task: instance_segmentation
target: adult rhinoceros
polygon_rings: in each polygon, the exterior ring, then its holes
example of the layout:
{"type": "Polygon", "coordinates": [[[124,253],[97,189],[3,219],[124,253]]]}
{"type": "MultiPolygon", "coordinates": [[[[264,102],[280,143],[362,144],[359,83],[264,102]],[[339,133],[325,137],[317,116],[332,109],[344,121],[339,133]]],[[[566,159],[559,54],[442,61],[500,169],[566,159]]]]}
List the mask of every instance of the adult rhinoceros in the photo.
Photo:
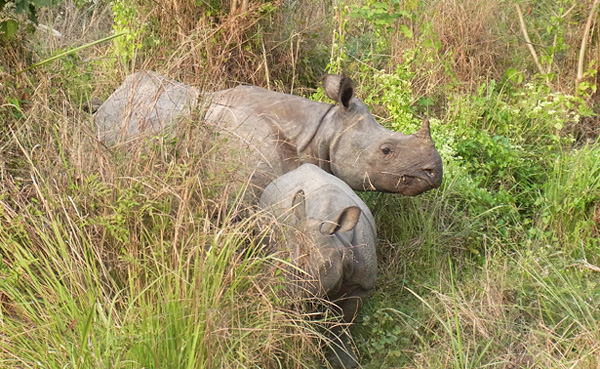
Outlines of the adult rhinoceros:
{"type": "MultiPolygon", "coordinates": [[[[365,104],[355,97],[352,80],[338,75],[326,75],[323,82],[326,95],[337,103],[336,105],[312,101],[302,97],[279,93],[253,86],[240,86],[200,97],[209,104],[205,116],[206,122],[215,125],[224,136],[231,138],[228,142],[247,161],[246,168],[258,196],[271,180],[306,163],[312,163],[340,178],[357,191],[375,190],[413,196],[440,186],[442,179],[442,162],[431,137],[427,120],[415,134],[407,135],[386,129],[377,122],[365,104]]],[[[155,72],[144,71],[128,76],[124,82],[98,110],[95,119],[100,131],[100,137],[106,142],[113,142],[120,137],[129,138],[144,131],[155,132],[170,124],[178,115],[189,115],[201,95],[195,88],[171,80],[155,72]]]]}
{"type": "MultiPolygon", "coordinates": [[[[310,295],[332,300],[340,307],[343,320],[349,324],[356,315],[359,308],[375,284],[377,276],[377,260],[375,247],[376,237],[375,221],[369,209],[347,184],[312,164],[306,164],[279,177],[269,184],[263,192],[259,202],[259,208],[277,219],[284,225],[282,233],[268,238],[273,247],[288,252],[288,260],[304,272],[295,280],[291,279],[290,283],[299,287],[295,291],[307,291],[310,295]]],[[[357,360],[351,348],[349,333],[335,326],[332,354],[330,360],[336,367],[353,368],[357,366],[357,360]]],[[[279,228],[266,224],[273,233],[279,228]]]]}

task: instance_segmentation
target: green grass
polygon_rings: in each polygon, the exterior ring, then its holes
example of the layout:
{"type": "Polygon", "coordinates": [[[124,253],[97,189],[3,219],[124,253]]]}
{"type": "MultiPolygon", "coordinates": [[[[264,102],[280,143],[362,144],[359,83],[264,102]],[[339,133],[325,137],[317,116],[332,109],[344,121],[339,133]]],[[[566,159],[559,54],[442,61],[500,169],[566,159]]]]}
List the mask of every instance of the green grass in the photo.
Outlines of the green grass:
{"type": "MultiPolygon", "coordinates": [[[[597,350],[600,321],[598,310],[598,254],[597,205],[600,192],[597,146],[588,146],[557,151],[543,182],[530,184],[532,201],[516,204],[517,196],[494,196],[499,189],[484,189],[491,197],[481,195],[482,188],[451,161],[446,166],[446,179],[441,188],[416,198],[400,198],[377,194],[363,196],[375,213],[381,239],[379,247],[380,277],[373,299],[367,304],[356,331],[366,368],[393,367],[420,368],[571,368],[596,368],[600,363],[600,356],[597,350]]],[[[514,194],[518,187],[508,190],[508,195],[514,194]]]]}
{"type": "MultiPolygon", "coordinates": [[[[217,187],[224,177],[205,175],[214,162],[211,151],[182,155],[182,145],[191,144],[189,139],[150,138],[141,149],[111,152],[86,140],[84,130],[65,129],[72,122],[65,116],[52,127],[33,133],[26,129],[5,140],[3,146],[14,149],[11,161],[19,165],[5,177],[0,207],[0,319],[2,326],[0,341],[0,366],[15,367],[197,368],[276,367],[305,368],[320,357],[313,353],[321,335],[318,321],[311,321],[305,312],[292,310],[288,299],[281,292],[282,280],[274,273],[272,257],[263,252],[253,236],[256,216],[239,220],[236,211],[243,211],[243,206],[224,205],[221,197],[206,197],[206,192],[221,196],[219,191],[208,191],[207,187],[217,187]],[[15,182],[15,173],[27,173],[31,177],[15,182]],[[36,138],[45,140],[45,147],[35,146],[36,138]],[[83,139],[72,146],[64,144],[83,139]]],[[[40,122],[30,115],[29,122],[40,122]]]]}

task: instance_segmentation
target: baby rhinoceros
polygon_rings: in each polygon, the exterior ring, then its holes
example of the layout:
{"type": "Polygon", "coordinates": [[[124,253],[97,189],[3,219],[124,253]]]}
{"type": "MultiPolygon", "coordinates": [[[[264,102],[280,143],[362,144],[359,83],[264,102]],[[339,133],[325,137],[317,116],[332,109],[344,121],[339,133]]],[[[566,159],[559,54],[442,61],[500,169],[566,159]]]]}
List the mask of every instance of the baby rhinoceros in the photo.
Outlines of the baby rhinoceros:
{"type": "MultiPolygon", "coordinates": [[[[271,237],[270,243],[280,243],[271,246],[287,250],[294,265],[306,273],[297,280],[289,282],[293,291],[306,291],[310,295],[331,300],[340,308],[344,322],[350,323],[375,284],[377,276],[377,263],[375,247],[376,233],[374,218],[366,205],[345,182],[312,164],[306,164],[279,177],[268,185],[260,198],[259,207],[277,218],[283,225],[283,237],[271,237]]],[[[334,367],[353,368],[359,364],[351,348],[349,332],[339,327],[332,329],[332,349],[328,359],[334,367]]]]}

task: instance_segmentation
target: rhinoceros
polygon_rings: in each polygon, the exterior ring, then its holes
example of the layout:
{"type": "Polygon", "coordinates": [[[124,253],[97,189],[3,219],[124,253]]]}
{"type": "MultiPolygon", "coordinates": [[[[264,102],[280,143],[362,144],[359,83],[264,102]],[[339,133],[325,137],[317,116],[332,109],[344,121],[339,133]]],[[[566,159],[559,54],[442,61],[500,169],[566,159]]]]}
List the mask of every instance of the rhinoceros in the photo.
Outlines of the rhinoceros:
{"type": "Polygon", "coordinates": [[[141,71],[127,76],[123,82],[104,103],[100,105],[95,113],[94,118],[98,131],[99,140],[110,145],[136,139],[141,133],[156,133],[168,127],[182,117],[189,116],[197,106],[200,94],[196,88],[170,79],[163,75],[152,71],[141,71]]]}
{"type": "Polygon", "coordinates": [[[325,94],[338,104],[317,102],[297,96],[275,92],[253,86],[242,86],[203,95],[195,88],[169,79],[155,72],[144,71],[128,76],[124,82],[98,110],[95,116],[101,140],[111,143],[120,138],[128,139],[144,131],[155,132],[170,125],[176,117],[189,114],[197,105],[200,97],[208,106],[204,119],[225,137],[230,138],[227,143],[246,161],[246,168],[257,195],[275,178],[306,163],[312,163],[340,178],[357,191],[375,190],[413,196],[440,186],[443,174],[442,161],[431,137],[427,120],[415,134],[407,135],[386,129],[377,122],[365,104],[354,96],[353,82],[348,78],[338,75],[326,75],[323,80],[325,94]]]}
{"type": "MultiPolygon", "coordinates": [[[[277,178],[266,187],[259,201],[259,208],[277,218],[284,225],[283,236],[271,237],[276,246],[289,251],[291,262],[306,273],[290,283],[300,285],[297,291],[306,291],[311,295],[332,300],[340,307],[344,321],[351,322],[357,313],[361,304],[375,284],[377,276],[377,262],[375,246],[376,238],[375,221],[368,207],[346,183],[312,164],[304,165],[277,178]],[[306,237],[297,237],[297,232],[306,237]]],[[[336,326],[334,333],[334,341],[331,362],[336,366],[351,368],[357,366],[357,360],[351,349],[349,333],[336,326]]]]}

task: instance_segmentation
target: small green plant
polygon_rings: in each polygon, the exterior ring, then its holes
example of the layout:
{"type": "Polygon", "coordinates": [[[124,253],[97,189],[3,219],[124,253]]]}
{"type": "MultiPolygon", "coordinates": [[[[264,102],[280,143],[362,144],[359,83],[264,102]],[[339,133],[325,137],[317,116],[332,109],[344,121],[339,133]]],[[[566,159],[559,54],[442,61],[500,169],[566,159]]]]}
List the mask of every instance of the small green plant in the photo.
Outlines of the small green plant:
{"type": "Polygon", "coordinates": [[[368,65],[381,65],[381,56],[389,53],[391,45],[390,39],[400,33],[407,39],[413,38],[412,28],[398,21],[402,19],[412,19],[411,14],[403,9],[403,5],[400,0],[384,1],[369,0],[363,3],[357,3],[341,2],[336,6],[338,26],[334,33],[330,62],[327,68],[331,73],[338,73],[347,69],[355,60],[368,65]]]}
{"type": "Polygon", "coordinates": [[[573,4],[575,0],[564,0],[560,1],[557,1],[558,9],[552,10],[548,10],[549,16],[545,29],[541,36],[543,38],[552,39],[552,43],[545,52],[541,54],[540,62],[547,72],[546,77],[551,81],[555,79],[556,74],[552,72],[556,59],[560,57],[567,48],[568,46],[565,41],[565,37],[564,16],[566,12],[573,4]]]}
{"type": "Polygon", "coordinates": [[[600,211],[599,203],[600,199],[600,157],[597,147],[587,146],[564,154],[557,158],[548,176],[548,180],[542,185],[542,194],[537,201],[540,210],[536,219],[536,226],[540,231],[540,235],[555,245],[564,245],[564,252],[575,257],[586,259],[588,254],[592,264],[600,261],[598,257],[598,240],[600,236],[596,229],[596,224],[600,211]],[[573,247],[580,244],[583,248],[573,247]]]}
{"type": "Polygon", "coordinates": [[[589,64],[588,69],[584,72],[582,76],[582,80],[577,84],[576,89],[576,95],[584,98],[589,99],[597,92],[597,84],[594,82],[598,73],[597,60],[591,60],[589,64]]]}
{"type": "Polygon", "coordinates": [[[413,95],[411,82],[413,75],[409,65],[410,61],[406,63],[398,66],[392,72],[380,71],[372,71],[373,75],[372,84],[368,89],[369,93],[364,98],[364,102],[377,108],[384,107],[386,110],[387,119],[380,123],[394,130],[407,133],[416,131],[420,125],[419,119],[415,117],[416,113],[414,104],[415,100],[413,95]]]}
{"type": "MultiPolygon", "coordinates": [[[[58,5],[63,0],[15,0],[17,1],[0,0],[0,16],[2,16],[2,20],[0,22],[0,39],[5,41],[9,40],[15,36],[20,26],[27,23],[23,22],[22,15],[25,15],[27,20],[31,21],[34,25],[38,23],[38,18],[37,14],[38,8],[58,5]]],[[[27,29],[30,33],[36,29],[28,24],[27,29]]]]}
{"type": "Polygon", "coordinates": [[[123,34],[125,37],[118,38],[113,41],[115,53],[125,70],[129,70],[132,68],[136,53],[142,48],[143,43],[142,41],[146,34],[147,28],[146,24],[140,22],[138,11],[139,7],[130,0],[113,0],[112,3],[114,24],[113,28],[116,34],[123,34]]]}
{"type": "MultiPolygon", "coordinates": [[[[351,7],[350,17],[356,20],[361,20],[372,27],[375,32],[375,36],[385,42],[385,36],[389,35],[394,30],[394,26],[400,18],[410,18],[410,13],[402,8],[403,2],[399,0],[386,1],[368,0],[363,5],[357,4],[351,7]]],[[[407,38],[413,38],[412,30],[407,26],[403,24],[398,24],[398,31],[407,38]]]]}
{"type": "Polygon", "coordinates": [[[361,333],[365,340],[362,348],[367,358],[368,363],[364,368],[376,368],[401,366],[407,362],[407,357],[403,352],[402,348],[410,345],[410,340],[412,333],[408,328],[411,326],[399,317],[406,317],[399,311],[390,307],[383,307],[379,306],[371,313],[367,312],[363,313],[364,317],[361,323],[361,333]]]}

